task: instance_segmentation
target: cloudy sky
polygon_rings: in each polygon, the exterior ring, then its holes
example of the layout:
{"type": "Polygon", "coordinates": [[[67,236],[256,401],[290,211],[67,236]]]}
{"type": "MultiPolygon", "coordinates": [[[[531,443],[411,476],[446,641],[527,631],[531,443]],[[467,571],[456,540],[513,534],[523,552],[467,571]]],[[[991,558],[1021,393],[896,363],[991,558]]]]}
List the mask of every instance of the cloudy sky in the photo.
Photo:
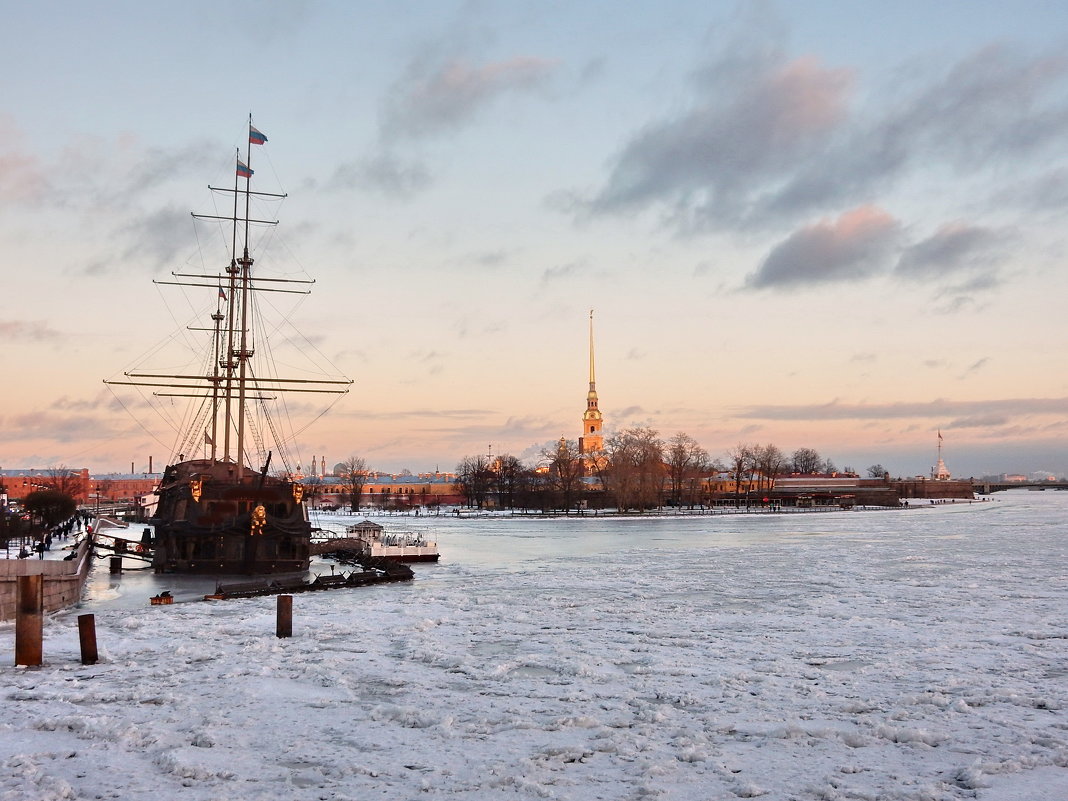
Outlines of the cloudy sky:
{"type": "Polygon", "coordinates": [[[292,341],[356,383],[322,418],[311,403],[292,403],[299,458],[363,456],[380,470],[451,470],[462,456],[488,451],[530,454],[550,439],[579,436],[586,389],[588,312],[595,307],[598,387],[607,429],[639,424],[689,433],[716,456],[742,441],[814,448],[844,467],[881,463],[900,476],[929,472],[941,430],[947,464],[955,475],[1068,469],[1068,366],[1064,357],[1068,191],[1068,5],[1058,2],[619,2],[347,2],[1,2],[0,95],[0,332],[5,351],[0,410],[0,467],[67,465],[100,471],[157,468],[172,454],[174,420],[101,381],[139,364],[202,312],[192,298],[151,282],[191,268],[215,271],[227,259],[212,225],[194,224],[188,212],[225,213],[225,202],[206,187],[232,184],[234,148],[242,144],[249,111],[270,142],[253,153],[257,189],[289,195],[269,211],[282,225],[257,235],[258,266],[270,274],[314,277],[314,294],[277,312],[307,337],[292,341]]]}

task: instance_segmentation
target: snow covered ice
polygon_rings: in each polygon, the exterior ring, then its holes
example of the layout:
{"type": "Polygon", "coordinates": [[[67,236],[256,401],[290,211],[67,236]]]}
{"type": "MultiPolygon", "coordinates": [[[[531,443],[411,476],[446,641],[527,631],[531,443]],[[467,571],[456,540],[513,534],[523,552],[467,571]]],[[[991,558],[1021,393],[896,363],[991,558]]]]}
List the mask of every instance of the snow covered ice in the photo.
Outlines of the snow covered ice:
{"type": "Polygon", "coordinates": [[[174,606],[148,606],[149,583],[179,577],[99,576],[84,607],[47,618],[44,668],[14,668],[14,626],[0,626],[3,715],[0,724],[0,799],[248,800],[463,799],[981,799],[1019,801],[1068,799],[1068,493],[1016,491],[986,501],[907,510],[640,520],[430,520],[443,555],[441,564],[417,566],[413,583],[295,595],[293,639],[274,637],[276,598],[194,603],[196,587],[174,582],[174,606]],[[95,612],[101,662],[80,666],[76,614],[95,612]]]}

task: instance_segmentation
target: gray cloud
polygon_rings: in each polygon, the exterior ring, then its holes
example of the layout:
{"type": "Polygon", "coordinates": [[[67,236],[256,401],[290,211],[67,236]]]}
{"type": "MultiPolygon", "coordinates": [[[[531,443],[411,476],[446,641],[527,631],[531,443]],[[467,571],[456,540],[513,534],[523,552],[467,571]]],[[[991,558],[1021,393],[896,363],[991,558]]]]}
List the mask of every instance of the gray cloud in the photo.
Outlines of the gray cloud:
{"type": "Polygon", "coordinates": [[[899,224],[889,215],[875,207],[862,207],[849,212],[832,222],[824,221],[799,230],[775,247],[756,271],[747,278],[746,285],[755,289],[803,284],[808,285],[867,277],[885,268],[889,263],[900,236],[899,224]]]}
{"type": "Polygon", "coordinates": [[[184,223],[190,219],[188,211],[175,205],[168,205],[142,214],[123,226],[118,233],[122,240],[130,243],[120,256],[122,260],[136,263],[151,270],[161,266],[173,263],[178,253],[189,247],[190,241],[190,231],[184,223]]]}
{"type": "Polygon", "coordinates": [[[412,64],[391,92],[383,112],[382,130],[386,139],[396,136],[422,137],[461,128],[499,97],[516,92],[529,92],[543,85],[554,69],[552,62],[532,57],[517,57],[509,60],[480,64],[474,64],[459,58],[443,60],[424,58],[412,64]]]}
{"type": "Polygon", "coordinates": [[[702,227],[713,217],[728,223],[741,221],[754,212],[769,184],[795,169],[796,162],[812,157],[844,119],[852,76],[847,70],[827,69],[811,58],[782,61],[777,56],[753,58],[750,71],[740,71],[733,61],[710,68],[702,82],[709,93],[699,97],[693,107],[680,117],[647,126],[623,148],[605,186],[589,205],[594,213],[626,211],[660,200],[672,205],[677,223],[685,227],[702,227]]]}
{"type": "Polygon", "coordinates": [[[377,412],[364,409],[358,409],[335,413],[334,416],[345,417],[352,417],[362,420],[423,419],[430,420],[453,420],[460,421],[470,419],[483,419],[498,414],[496,410],[475,408],[465,409],[442,409],[416,408],[414,409],[400,409],[377,412]]]}
{"type": "Polygon", "coordinates": [[[115,427],[112,421],[104,416],[80,414],[57,414],[50,412],[39,411],[25,414],[12,416],[6,425],[0,428],[0,441],[12,442],[41,439],[58,441],[63,443],[76,442],[93,442],[127,433],[115,427]]]}
{"type": "Polygon", "coordinates": [[[542,272],[540,281],[544,285],[562,279],[575,276],[585,268],[574,262],[569,263],[547,268],[542,272]]]}
{"type": "Polygon", "coordinates": [[[410,198],[431,185],[432,177],[429,170],[424,164],[414,161],[404,161],[387,152],[380,152],[358,162],[340,165],[326,184],[326,189],[348,189],[367,188],[389,196],[403,199],[410,198]]]}
{"type": "Polygon", "coordinates": [[[492,251],[487,251],[479,253],[474,253],[467,257],[467,261],[483,267],[498,267],[504,265],[507,261],[509,257],[509,252],[503,249],[492,251]]]}
{"type": "Polygon", "coordinates": [[[977,372],[984,368],[990,361],[989,357],[984,357],[977,360],[968,366],[965,371],[965,375],[977,372]]]}
{"type": "MultiPolygon", "coordinates": [[[[854,98],[852,72],[822,65],[812,57],[788,59],[779,39],[742,32],[720,48],[696,74],[689,104],[682,112],[649,123],[625,142],[599,192],[575,205],[575,213],[603,214],[633,211],[660,205],[673,225],[685,233],[781,224],[848,205],[871,202],[872,197],[910,179],[958,172],[970,178],[1004,163],[1055,152],[1068,132],[1068,106],[1063,91],[1068,70],[1068,58],[1032,54],[1003,46],[984,47],[931,77],[930,64],[898,70],[893,87],[863,87],[876,99],[865,103],[854,98]]],[[[1047,188],[1063,198],[1063,180],[1047,188]]],[[[1035,161],[1035,169],[1046,169],[1049,164],[1035,161]]]]}
{"type": "Polygon", "coordinates": [[[901,275],[912,278],[939,278],[948,273],[988,270],[1004,259],[1004,245],[1009,235],[989,228],[957,222],[943,226],[931,236],[906,248],[902,253],[895,269],[901,275]]]}
{"type": "Polygon", "coordinates": [[[0,137],[5,138],[5,149],[0,154],[0,208],[8,206],[16,207],[38,204],[54,192],[46,176],[46,169],[37,157],[26,151],[17,149],[17,145],[10,140],[17,137],[11,125],[0,119],[0,137]]]}
{"type": "Polygon", "coordinates": [[[179,176],[184,177],[204,171],[213,171],[217,168],[222,147],[219,143],[204,139],[195,141],[183,146],[166,149],[154,147],[139,153],[135,162],[122,169],[124,173],[116,190],[102,191],[101,201],[116,205],[130,205],[139,196],[160,186],[173,181],[179,176]]]}
{"type": "Polygon", "coordinates": [[[1011,418],[1007,415],[1003,413],[992,412],[985,414],[977,414],[952,420],[945,426],[946,430],[968,428],[991,428],[1003,426],[1011,422],[1011,418]]]}
{"type": "Polygon", "coordinates": [[[0,335],[6,340],[14,340],[38,342],[55,342],[64,338],[63,334],[46,323],[41,321],[27,321],[14,320],[10,321],[0,321],[0,335]]]}
{"type": "Polygon", "coordinates": [[[746,419],[789,420],[865,420],[922,418],[920,419],[968,419],[980,416],[999,415],[1014,417],[1025,415],[1068,415],[1068,397],[1062,398],[1025,398],[978,401],[955,401],[940,399],[928,402],[881,404],[843,404],[836,401],[826,404],[804,405],[756,405],[735,410],[735,416],[746,419]]]}

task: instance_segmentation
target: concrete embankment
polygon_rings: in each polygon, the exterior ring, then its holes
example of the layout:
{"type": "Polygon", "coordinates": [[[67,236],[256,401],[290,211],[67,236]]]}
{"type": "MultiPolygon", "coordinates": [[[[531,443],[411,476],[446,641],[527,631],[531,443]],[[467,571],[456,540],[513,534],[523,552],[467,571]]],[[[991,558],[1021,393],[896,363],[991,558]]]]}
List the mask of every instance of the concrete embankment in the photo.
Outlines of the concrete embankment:
{"type": "Polygon", "coordinates": [[[0,621],[12,620],[15,616],[17,596],[18,576],[43,574],[44,612],[52,612],[80,602],[92,559],[92,549],[88,537],[78,544],[75,557],[69,560],[11,559],[0,560],[0,621]]]}

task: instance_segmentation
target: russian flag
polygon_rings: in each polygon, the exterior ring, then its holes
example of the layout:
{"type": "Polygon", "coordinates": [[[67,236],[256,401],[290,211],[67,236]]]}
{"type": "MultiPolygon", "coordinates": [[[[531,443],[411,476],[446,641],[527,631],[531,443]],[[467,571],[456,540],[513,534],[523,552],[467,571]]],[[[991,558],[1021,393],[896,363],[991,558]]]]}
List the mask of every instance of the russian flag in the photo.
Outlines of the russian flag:
{"type": "Polygon", "coordinates": [[[238,177],[250,178],[254,174],[254,170],[250,169],[245,163],[238,159],[236,170],[238,177]]]}
{"type": "Polygon", "coordinates": [[[252,144],[262,145],[268,141],[266,136],[252,125],[249,125],[249,142],[252,144]]]}

